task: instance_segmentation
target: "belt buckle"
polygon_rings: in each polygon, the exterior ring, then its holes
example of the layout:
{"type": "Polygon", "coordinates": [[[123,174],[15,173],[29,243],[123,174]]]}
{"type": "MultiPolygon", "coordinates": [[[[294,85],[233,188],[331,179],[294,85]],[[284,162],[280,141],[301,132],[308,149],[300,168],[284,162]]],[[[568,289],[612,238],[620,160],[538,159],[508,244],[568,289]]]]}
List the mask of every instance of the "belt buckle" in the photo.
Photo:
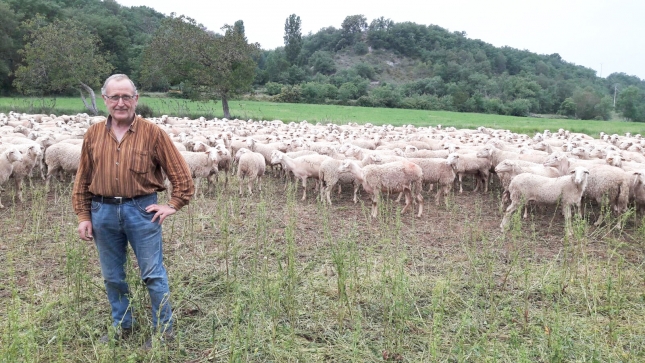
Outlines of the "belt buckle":
{"type": "Polygon", "coordinates": [[[114,199],[115,199],[117,203],[115,204],[121,204],[123,203],[123,199],[125,198],[121,197],[114,197],[114,199]]]}

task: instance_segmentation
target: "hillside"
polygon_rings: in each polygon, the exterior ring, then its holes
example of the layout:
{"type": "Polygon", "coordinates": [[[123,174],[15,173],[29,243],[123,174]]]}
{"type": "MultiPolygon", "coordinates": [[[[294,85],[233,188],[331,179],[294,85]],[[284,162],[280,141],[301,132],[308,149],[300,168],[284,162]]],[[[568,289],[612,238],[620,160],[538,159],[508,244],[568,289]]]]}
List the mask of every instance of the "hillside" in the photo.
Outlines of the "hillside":
{"type": "MultiPolygon", "coordinates": [[[[301,35],[299,16],[293,14],[287,19],[286,46],[262,51],[255,58],[257,65],[252,95],[268,95],[271,101],[472,112],[520,116],[535,114],[557,115],[562,118],[606,120],[615,118],[632,121],[645,121],[645,80],[622,73],[614,73],[605,78],[597,77],[594,70],[567,62],[558,54],[538,54],[508,47],[496,47],[482,40],[468,38],[465,32],[447,30],[438,25],[426,25],[409,22],[396,23],[383,17],[369,20],[362,15],[348,15],[339,28],[331,26],[312,34],[301,35]]],[[[165,16],[149,7],[125,7],[112,0],[0,0],[0,95],[13,95],[18,93],[14,80],[16,71],[25,61],[22,57],[28,44],[29,23],[38,17],[40,26],[62,19],[74,20],[98,39],[97,46],[111,66],[112,72],[130,74],[143,91],[164,92],[191,83],[176,74],[156,75],[147,79],[141,56],[149,46],[165,16]]],[[[79,94],[77,89],[66,89],[54,94],[79,94]]]]}

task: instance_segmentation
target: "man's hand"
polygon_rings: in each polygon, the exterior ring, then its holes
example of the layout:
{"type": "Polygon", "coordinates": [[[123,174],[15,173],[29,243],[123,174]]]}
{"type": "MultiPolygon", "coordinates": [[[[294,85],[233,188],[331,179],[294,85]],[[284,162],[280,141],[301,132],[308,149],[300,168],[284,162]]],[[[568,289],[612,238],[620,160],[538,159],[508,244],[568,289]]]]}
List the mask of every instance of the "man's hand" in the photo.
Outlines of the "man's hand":
{"type": "Polygon", "coordinates": [[[164,205],[152,204],[146,208],[147,213],[156,212],[151,221],[151,222],[155,222],[155,220],[159,219],[160,226],[167,217],[176,213],[176,209],[168,205],[164,205]]]}
{"type": "Polygon", "coordinates": [[[93,239],[92,229],[92,225],[91,221],[84,221],[79,223],[78,228],[79,237],[83,240],[88,241],[92,241],[93,239]]]}

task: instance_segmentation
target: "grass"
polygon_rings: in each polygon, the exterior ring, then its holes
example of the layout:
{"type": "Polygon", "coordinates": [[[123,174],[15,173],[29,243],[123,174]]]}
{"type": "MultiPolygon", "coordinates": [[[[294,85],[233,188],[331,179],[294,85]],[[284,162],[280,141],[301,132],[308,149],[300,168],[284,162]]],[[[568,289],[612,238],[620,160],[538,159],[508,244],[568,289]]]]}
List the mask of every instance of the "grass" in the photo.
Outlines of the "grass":
{"type": "MultiPolygon", "coordinates": [[[[229,101],[230,113],[236,118],[260,120],[281,120],[285,122],[299,122],[305,120],[311,123],[341,123],[356,122],[361,124],[369,122],[378,125],[391,124],[396,126],[413,124],[417,126],[439,126],[474,129],[481,126],[509,130],[530,135],[547,129],[556,131],[561,128],[598,137],[599,132],[623,134],[627,132],[645,134],[645,123],[614,121],[571,120],[525,117],[520,117],[485,114],[379,108],[323,105],[293,104],[239,100],[229,101]]],[[[185,100],[142,95],[139,102],[150,106],[156,116],[167,115],[195,118],[202,116],[208,118],[223,117],[221,102],[193,102],[185,100]]],[[[85,111],[80,98],[35,99],[21,98],[0,98],[0,112],[8,112],[12,110],[23,112],[41,112],[59,114],[74,114],[85,111]]],[[[103,102],[99,100],[97,105],[102,112],[106,112],[103,102]]]]}
{"type": "Polygon", "coordinates": [[[228,190],[220,186],[211,194],[196,197],[190,205],[164,223],[164,255],[169,275],[178,338],[175,343],[146,352],[138,348],[150,334],[149,301],[133,257],[127,269],[135,317],[141,324],[134,336],[117,345],[101,345],[97,341],[111,323],[95,247],[78,239],[68,183],[55,183],[48,194],[40,180],[25,190],[26,203],[18,203],[9,184],[2,196],[7,209],[1,210],[0,281],[0,362],[383,362],[611,362],[642,362],[645,358],[645,280],[643,240],[644,221],[633,212],[626,217],[623,231],[615,229],[615,216],[596,229],[592,224],[601,209],[585,205],[584,218],[573,221],[573,237],[565,235],[562,215],[553,208],[534,208],[528,221],[515,216],[508,233],[500,234],[499,189],[485,195],[468,191],[453,196],[436,208],[427,196],[426,213],[419,219],[399,213],[400,207],[390,199],[380,204],[379,217],[369,219],[370,203],[365,195],[353,205],[349,189],[328,208],[316,200],[313,192],[304,203],[293,185],[285,191],[277,178],[266,177],[260,194],[239,197],[236,178],[231,179],[228,190]]]}

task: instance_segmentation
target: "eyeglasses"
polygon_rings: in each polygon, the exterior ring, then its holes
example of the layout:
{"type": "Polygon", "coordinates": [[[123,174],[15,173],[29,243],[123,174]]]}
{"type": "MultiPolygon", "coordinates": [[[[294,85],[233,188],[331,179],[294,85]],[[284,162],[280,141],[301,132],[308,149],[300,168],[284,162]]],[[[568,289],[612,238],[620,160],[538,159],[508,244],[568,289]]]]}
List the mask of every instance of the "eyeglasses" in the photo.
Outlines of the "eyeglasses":
{"type": "Polygon", "coordinates": [[[118,103],[119,99],[123,100],[123,102],[129,102],[136,98],[136,94],[135,96],[125,95],[120,95],[122,96],[117,95],[113,96],[109,96],[105,95],[105,97],[109,100],[113,102],[118,103]]]}

